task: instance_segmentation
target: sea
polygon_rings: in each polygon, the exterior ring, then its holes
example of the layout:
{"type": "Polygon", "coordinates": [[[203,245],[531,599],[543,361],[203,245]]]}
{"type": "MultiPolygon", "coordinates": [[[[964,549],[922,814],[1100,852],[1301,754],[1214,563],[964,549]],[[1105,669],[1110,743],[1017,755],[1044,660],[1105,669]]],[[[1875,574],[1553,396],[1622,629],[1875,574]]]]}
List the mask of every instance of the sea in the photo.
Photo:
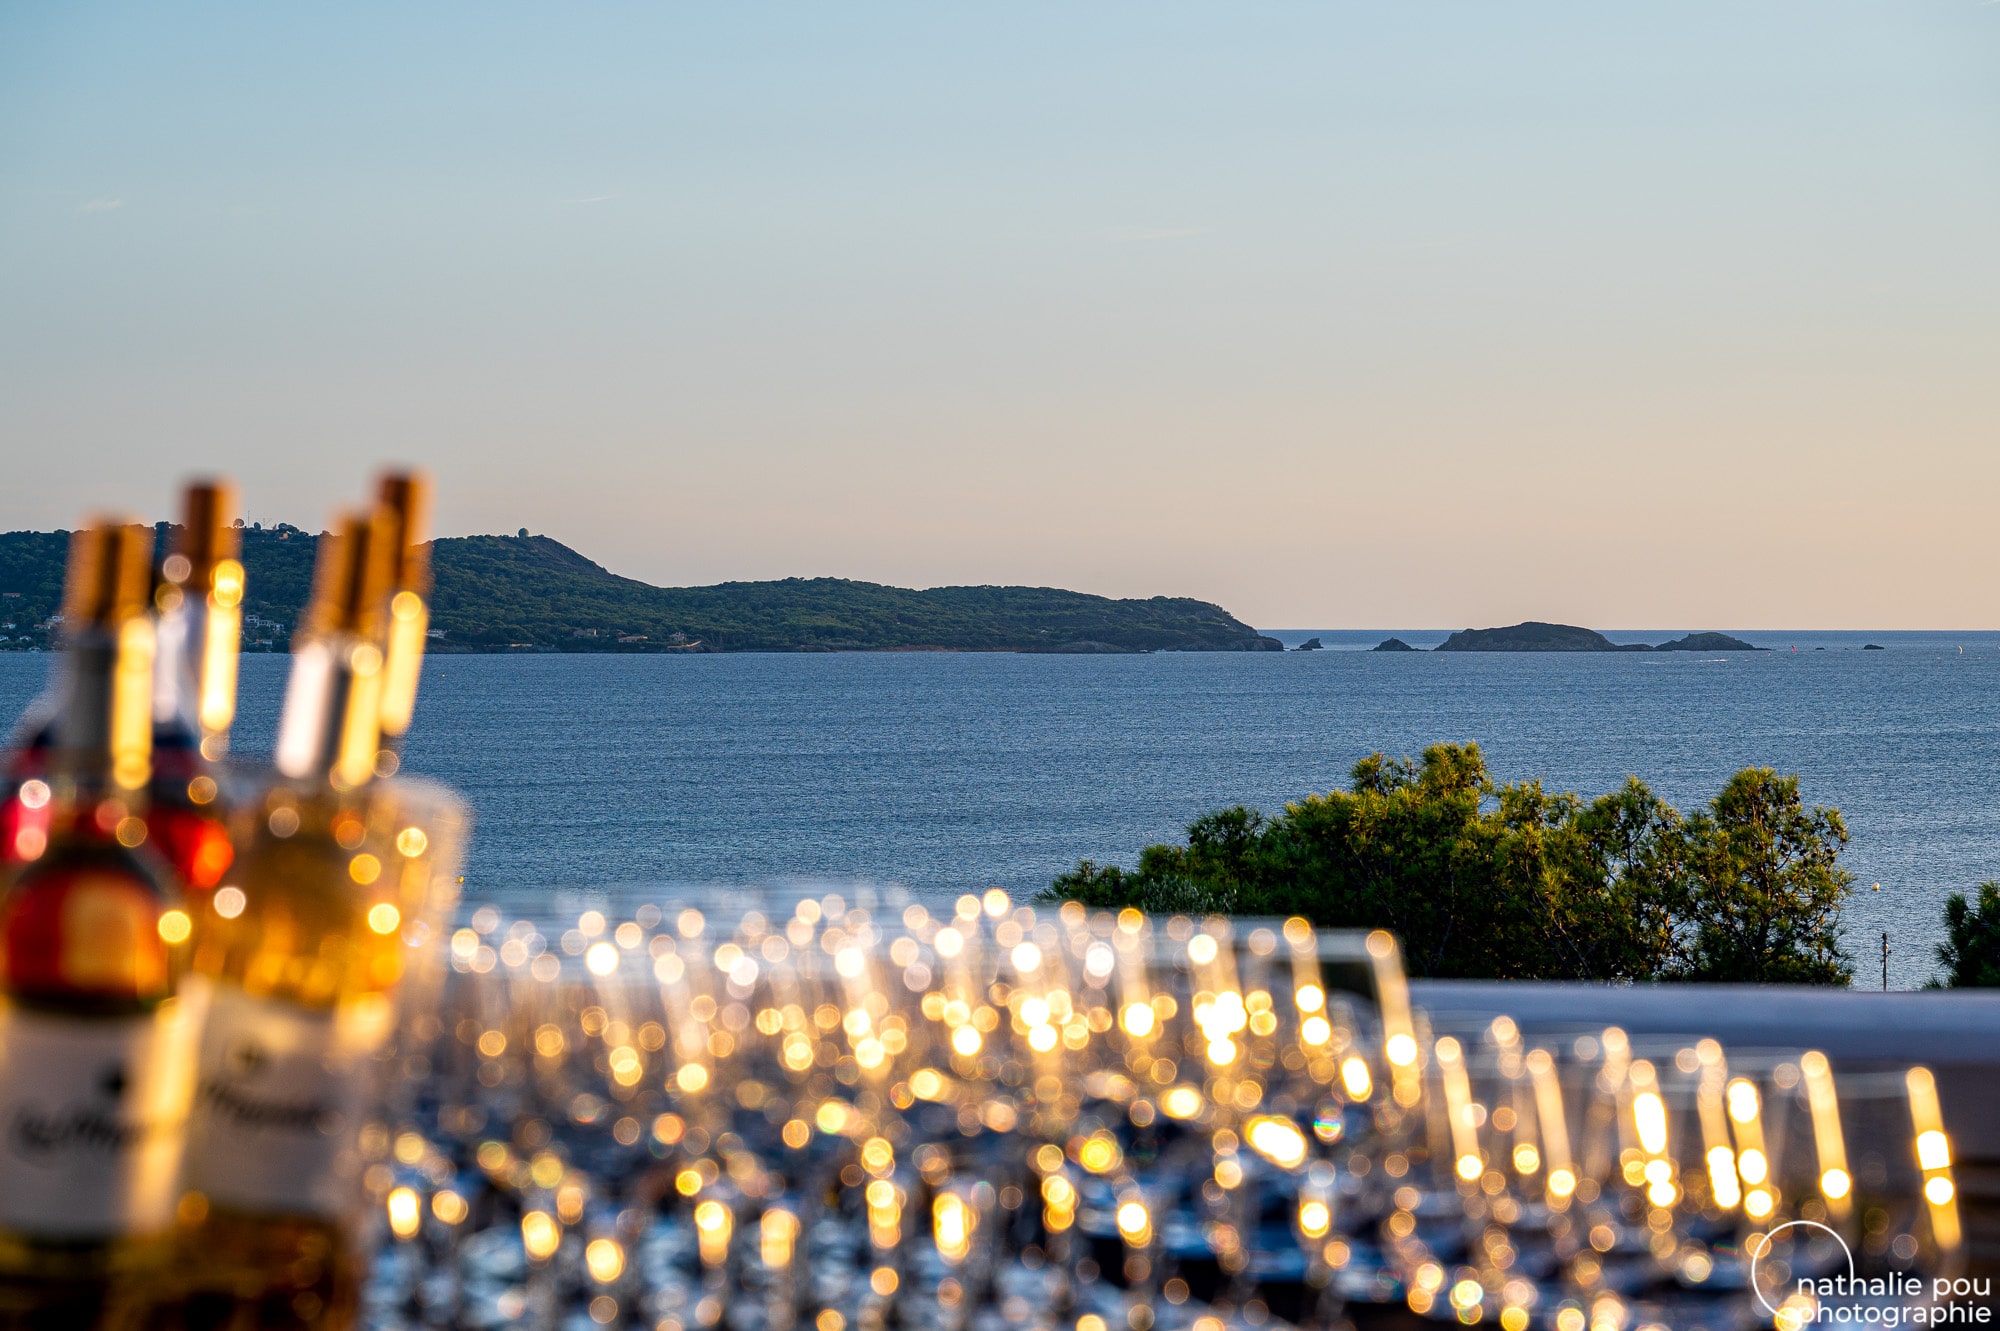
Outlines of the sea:
{"type": "MultiPolygon", "coordinates": [[[[1028,895],[1083,858],[1131,866],[1143,845],[1176,839],[1196,815],[1237,802],[1274,812],[1299,795],[1346,786],[1353,763],[1373,751],[1409,756],[1438,741],[1478,741],[1495,776],[1596,796],[1636,774],[1684,812],[1706,803],[1736,769],[1756,764],[1799,775],[1807,801],[1840,809],[1852,839],[1842,859],[1858,882],[1844,919],[1859,986],[1881,986],[1884,934],[1889,988],[1918,987],[1934,976],[1944,900],[2000,874],[2000,800],[1987,785],[2000,767],[2000,633],[1733,632],[1770,651],[1650,654],[1440,654],[1367,650],[1391,635],[1422,649],[1443,640],[1443,630],[1274,630],[1290,646],[1317,636],[1324,651],[1081,656],[968,653],[438,656],[429,660],[405,766],[458,788],[477,823],[465,867],[464,901],[537,916],[669,897],[691,886],[832,880],[904,885],[920,901],[996,886],[1028,895]]],[[[281,655],[244,658],[235,753],[269,753],[287,664],[281,655]]],[[[17,713],[42,686],[50,655],[0,652],[0,712],[17,713]]],[[[1665,641],[1677,630],[1609,633],[1616,642],[1665,641]]]]}

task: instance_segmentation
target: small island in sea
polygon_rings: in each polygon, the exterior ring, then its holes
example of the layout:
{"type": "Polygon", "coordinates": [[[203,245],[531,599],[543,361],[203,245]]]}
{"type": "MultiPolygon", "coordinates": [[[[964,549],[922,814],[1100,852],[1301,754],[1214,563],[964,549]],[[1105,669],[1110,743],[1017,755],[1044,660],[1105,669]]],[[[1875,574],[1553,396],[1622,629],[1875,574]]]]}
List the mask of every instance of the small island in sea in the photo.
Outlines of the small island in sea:
{"type": "MultiPolygon", "coordinates": [[[[1614,643],[1602,634],[1582,627],[1532,621],[1505,627],[1454,631],[1434,652],[1539,652],[1760,651],[1767,650],[1720,632],[1699,632],[1656,645],[1614,643]]],[[[1378,651],[1414,650],[1399,639],[1391,638],[1374,648],[1378,651]]]]}
{"type": "MultiPolygon", "coordinates": [[[[981,651],[1088,654],[1170,651],[1283,651],[1282,642],[1260,634],[1216,604],[1185,597],[1116,599],[1057,589],[1013,586],[958,586],[914,590],[839,578],[796,578],[695,587],[659,587],[614,574],[559,541],[521,531],[517,534],[440,538],[430,545],[435,581],[431,620],[431,652],[697,653],[739,651],[981,651]]],[[[243,640],[246,651],[284,651],[307,598],[318,535],[287,524],[245,528],[242,554],[247,576],[243,640]]],[[[46,649],[54,645],[68,532],[0,533],[0,650],[46,649]]]]}

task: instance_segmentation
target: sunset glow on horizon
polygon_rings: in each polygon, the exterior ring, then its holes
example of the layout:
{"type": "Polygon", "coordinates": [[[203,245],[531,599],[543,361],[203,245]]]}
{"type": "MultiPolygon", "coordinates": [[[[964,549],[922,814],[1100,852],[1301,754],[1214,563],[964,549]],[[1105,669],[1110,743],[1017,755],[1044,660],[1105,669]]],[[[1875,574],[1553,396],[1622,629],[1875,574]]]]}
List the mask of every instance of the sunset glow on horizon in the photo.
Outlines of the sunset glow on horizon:
{"type": "Polygon", "coordinates": [[[544,532],[621,574],[667,585],[828,574],[910,586],[1026,582],[1117,596],[1196,595],[1260,627],[1505,624],[1528,618],[1613,627],[2000,628],[1991,514],[2000,461],[2000,4],[1725,3],[1639,11],[1575,3],[1520,6],[533,7],[517,4],[311,11],[94,5],[10,9],[0,21],[0,427],[10,445],[0,529],[65,527],[107,504],[161,517],[178,481],[199,470],[237,475],[252,519],[322,525],[325,496],[384,459],[424,465],[438,478],[440,532],[544,532]]]}

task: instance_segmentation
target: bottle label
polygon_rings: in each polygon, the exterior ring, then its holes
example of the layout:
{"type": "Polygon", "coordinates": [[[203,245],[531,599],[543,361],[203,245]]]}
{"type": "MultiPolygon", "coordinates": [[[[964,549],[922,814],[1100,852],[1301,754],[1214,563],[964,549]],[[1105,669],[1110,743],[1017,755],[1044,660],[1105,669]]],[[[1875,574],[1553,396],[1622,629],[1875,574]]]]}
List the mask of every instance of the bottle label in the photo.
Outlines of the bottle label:
{"type": "Polygon", "coordinates": [[[221,986],[215,995],[201,1044],[187,1162],[187,1184],[217,1204],[251,1212],[336,1218],[352,1208],[358,1173],[354,1158],[360,1116],[369,1103],[368,1061],[387,1031],[387,1004],[379,1000],[333,1009],[311,1009],[280,1000],[253,997],[232,986],[221,986]]]}
{"type": "Polygon", "coordinates": [[[176,998],[148,1015],[114,1018],[65,1016],[0,1005],[0,1228],[51,1239],[81,1241],[158,1233],[172,1224],[193,1080],[194,1053],[205,1005],[206,986],[189,980],[176,998]]]}

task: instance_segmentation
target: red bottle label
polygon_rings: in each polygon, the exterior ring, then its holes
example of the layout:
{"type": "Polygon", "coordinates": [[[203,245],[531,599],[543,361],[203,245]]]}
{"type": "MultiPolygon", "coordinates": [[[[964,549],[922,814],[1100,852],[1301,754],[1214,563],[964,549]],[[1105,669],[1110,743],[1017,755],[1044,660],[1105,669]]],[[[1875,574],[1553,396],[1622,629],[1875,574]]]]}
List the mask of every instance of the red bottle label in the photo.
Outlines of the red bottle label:
{"type": "Polygon", "coordinates": [[[52,1001],[68,998],[147,1001],[166,996],[170,985],[168,946],[160,933],[161,900],[148,883],[111,865],[86,861],[73,867],[31,868],[18,879],[0,909],[0,948],[4,948],[4,982],[8,993],[52,1001]]]}

